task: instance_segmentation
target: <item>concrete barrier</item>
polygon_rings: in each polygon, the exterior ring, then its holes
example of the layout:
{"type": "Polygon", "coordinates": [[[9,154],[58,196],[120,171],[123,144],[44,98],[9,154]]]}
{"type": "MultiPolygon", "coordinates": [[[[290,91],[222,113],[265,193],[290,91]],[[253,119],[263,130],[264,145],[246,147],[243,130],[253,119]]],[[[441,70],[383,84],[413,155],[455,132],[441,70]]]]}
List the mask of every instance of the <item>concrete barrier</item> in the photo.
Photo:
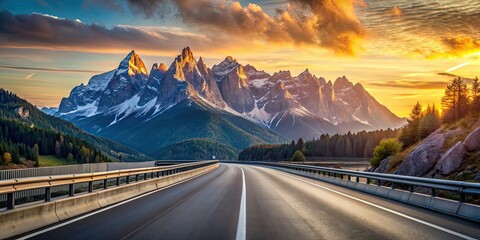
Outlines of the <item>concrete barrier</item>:
{"type": "Polygon", "coordinates": [[[460,206],[460,202],[442,198],[431,198],[430,205],[429,207],[433,209],[435,209],[439,211],[455,215],[458,211],[460,206]]]}
{"type": "Polygon", "coordinates": [[[55,212],[55,205],[54,201],[49,203],[45,203],[38,205],[33,205],[15,209],[0,214],[0,239],[4,239],[13,236],[38,228],[51,224],[58,222],[59,220],[55,212]]]}
{"type": "Polygon", "coordinates": [[[128,184],[117,187],[96,192],[83,194],[71,197],[68,197],[54,201],[16,208],[16,209],[0,212],[0,239],[8,238],[70,218],[76,216],[140,195],[182,181],[204,174],[218,168],[219,164],[217,163],[212,165],[169,176],[162,177],[128,184]]]}
{"type": "Polygon", "coordinates": [[[55,211],[60,221],[79,215],[85,213],[92,211],[101,207],[98,202],[98,197],[96,192],[89,194],[85,194],[66,198],[55,201],[55,211]]]}
{"type": "Polygon", "coordinates": [[[403,202],[408,202],[409,199],[411,194],[410,192],[396,189],[394,190],[389,192],[387,197],[391,199],[392,199],[403,202]]]}
{"type": "Polygon", "coordinates": [[[476,205],[465,203],[461,203],[463,204],[460,204],[457,214],[458,215],[475,221],[480,222],[480,207],[479,207],[476,205]]]}
{"type": "Polygon", "coordinates": [[[140,195],[147,192],[157,189],[155,182],[152,180],[145,181],[129,184],[122,187],[108,189],[97,192],[98,197],[97,197],[99,205],[103,207],[125,200],[133,196],[140,195]]]}

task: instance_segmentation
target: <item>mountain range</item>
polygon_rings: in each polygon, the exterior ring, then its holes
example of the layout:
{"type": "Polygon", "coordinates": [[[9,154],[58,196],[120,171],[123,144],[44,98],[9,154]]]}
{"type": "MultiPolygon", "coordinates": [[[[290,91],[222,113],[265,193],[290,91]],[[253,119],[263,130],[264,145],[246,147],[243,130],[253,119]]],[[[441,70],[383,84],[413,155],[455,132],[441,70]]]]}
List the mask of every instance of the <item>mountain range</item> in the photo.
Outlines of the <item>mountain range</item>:
{"type": "Polygon", "coordinates": [[[214,156],[231,159],[240,150],[253,144],[280,143],[301,138],[308,139],[317,138],[322,134],[329,134],[401,127],[405,123],[404,119],[398,117],[377,101],[358,83],[354,85],[345,76],[338,78],[333,82],[313,75],[307,70],[296,76],[292,76],[290,71],[281,71],[271,75],[250,65],[242,65],[230,56],[209,69],[201,57],[197,60],[190,48],[186,46],[168,67],[163,63],[153,65],[149,72],[139,55],[133,50],[122,60],[117,68],[105,73],[93,76],[86,85],[82,84],[72,89],[69,97],[62,99],[57,111],[53,109],[44,109],[49,113],[68,120],[86,131],[95,135],[112,139],[155,158],[185,158],[189,156],[178,156],[178,151],[201,143],[209,148],[202,148],[204,152],[194,157],[207,158],[214,156]]]}

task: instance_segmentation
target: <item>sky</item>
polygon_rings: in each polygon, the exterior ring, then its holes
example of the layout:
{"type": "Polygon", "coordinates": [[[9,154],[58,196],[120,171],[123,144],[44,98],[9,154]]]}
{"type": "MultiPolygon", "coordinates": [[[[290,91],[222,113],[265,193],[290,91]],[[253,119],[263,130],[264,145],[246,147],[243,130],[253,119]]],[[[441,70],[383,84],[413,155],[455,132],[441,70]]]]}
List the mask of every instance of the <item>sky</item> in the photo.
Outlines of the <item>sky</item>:
{"type": "Polygon", "coordinates": [[[258,69],[272,73],[282,70],[289,70],[296,75],[308,68],[311,73],[333,81],[338,77],[345,76],[354,83],[361,83],[377,100],[399,116],[406,117],[416,102],[439,105],[446,85],[455,75],[471,79],[480,74],[480,5],[477,0],[393,0],[389,1],[371,0],[284,0],[235,1],[215,0],[85,0],[81,1],[17,0],[0,0],[0,86],[16,93],[40,107],[58,105],[62,97],[66,97],[74,86],[88,82],[91,76],[116,68],[121,60],[133,49],[141,56],[147,66],[162,62],[168,66],[184,47],[189,46],[197,59],[201,56],[210,68],[228,56],[233,56],[240,64],[252,64],[258,69]]]}

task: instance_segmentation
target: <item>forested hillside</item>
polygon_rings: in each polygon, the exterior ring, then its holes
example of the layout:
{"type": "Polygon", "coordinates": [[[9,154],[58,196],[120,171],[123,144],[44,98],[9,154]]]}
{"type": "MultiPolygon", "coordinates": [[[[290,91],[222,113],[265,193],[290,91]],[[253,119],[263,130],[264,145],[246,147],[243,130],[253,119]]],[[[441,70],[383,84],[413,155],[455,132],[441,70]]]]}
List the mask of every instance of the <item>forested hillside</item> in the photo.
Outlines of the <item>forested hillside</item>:
{"type": "Polygon", "coordinates": [[[45,114],[27,101],[10,92],[0,88],[0,120],[2,131],[2,138],[0,138],[2,145],[0,153],[4,163],[9,161],[15,163],[22,157],[27,159],[34,160],[32,148],[37,144],[39,154],[44,155],[51,154],[66,160],[74,159],[80,163],[106,161],[110,159],[114,160],[137,161],[151,160],[148,157],[124,146],[107,139],[96,137],[85,132],[74,125],[64,120],[45,114]],[[60,146],[55,146],[58,142],[60,146]],[[77,155],[81,152],[82,155],[77,155]]]}
{"type": "Polygon", "coordinates": [[[60,159],[64,159],[71,162],[72,160],[80,163],[105,162],[111,160],[97,149],[83,140],[66,135],[65,136],[56,132],[26,125],[15,120],[8,120],[0,118],[0,165],[7,165],[11,163],[17,164],[21,164],[20,158],[35,161],[35,166],[39,166],[39,155],[54,155],[60,159]]]}
{"type": "Polygon", "coordinates": [[[386,130],[381,130],[368,132],[364,131],[356,133],[349,133],[341,135],[338,134],[334,135],[321,135],[320,138],[304,142],[303,139],[299,139],[296,143],[293,140],[290,144],[272,145],[257,145],[244,149],[239,155],[239,160],[250,161],[277,161],[290,159],[296,150],[300,151],[307,157],[350,157],[369,158],[373,156],[373,149],[382,139],[386,138],[397,137],[401,131],[397,130],[388,129],[386,130]]]}

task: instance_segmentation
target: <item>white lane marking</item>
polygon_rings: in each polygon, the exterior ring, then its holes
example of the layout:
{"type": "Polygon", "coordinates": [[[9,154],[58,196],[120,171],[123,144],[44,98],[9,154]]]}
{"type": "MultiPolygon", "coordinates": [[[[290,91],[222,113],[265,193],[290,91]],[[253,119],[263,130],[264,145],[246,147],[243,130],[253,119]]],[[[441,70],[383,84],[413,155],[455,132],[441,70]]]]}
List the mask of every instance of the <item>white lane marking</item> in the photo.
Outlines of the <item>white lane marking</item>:
{"type": "Polygon", "coordinates": [[[246,238],[246,191],[245,176],[244,171],[241,167],[237,166],[241,170],[242,174],[242,190],[240,206],[238,223],[237,228],[236,240],[245,240],[246,238]]]}
{"type": "Polygon", "coordinates": [[[391,213],[405,218],[416,222],[436,229],[450,234],[461,238],[471,240],[475,240],[476,238],[471,237],[454,231],[434,224],[421,220],[405,214],[396,211],[391,209],[386,208],[381,206],[359,198],[337,191],[333,189],[316,184],[293,176],[287,175],[289,174],[280,173],[280,174],[309,184],[338,194],[346,197],[363,203],[371,206],[391,213]]]}
{"type": "Polygon", "coordinates": [[[28,239],[33,237],[50,231],[67,225],[100,213],[111,209],[124,204],[138,199],[155,193],[172,187],[190,180],[194,179],[203,175],[210,172],[211,171],[208,171],[194,177],[186,179],[180,182],[175,183],[173,184],[144,194],[124,201],[107,207],[101,209],[76,218],[45,229],[30,234],[16,239],[19,240],[23,240],[28,239]]]}

